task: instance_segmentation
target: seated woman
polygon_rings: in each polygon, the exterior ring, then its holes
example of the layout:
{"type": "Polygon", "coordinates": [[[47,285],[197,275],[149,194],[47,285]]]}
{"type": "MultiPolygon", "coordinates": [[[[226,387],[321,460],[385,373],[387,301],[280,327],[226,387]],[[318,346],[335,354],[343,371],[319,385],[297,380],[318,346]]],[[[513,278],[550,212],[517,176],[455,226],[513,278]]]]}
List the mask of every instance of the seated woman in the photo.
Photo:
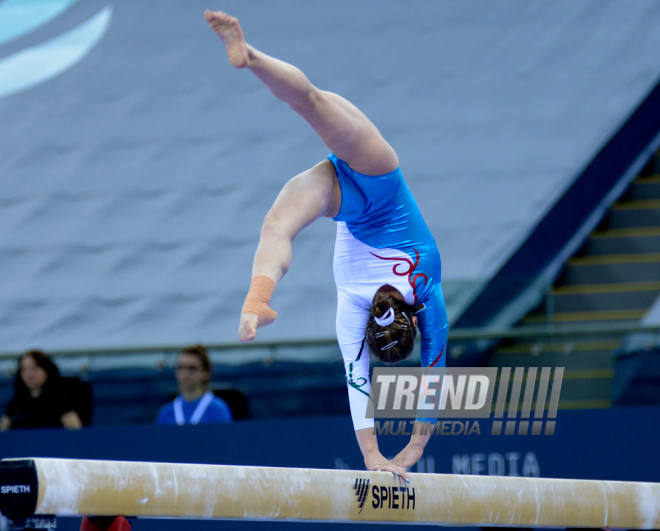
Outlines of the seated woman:
{"type": "Polygon", "coordinates": [[[415,430],[408,445],[390,462],[380,454],[371,419],[365,418],[370,388],[369,375],[369,356],[364,347],[366,342],[373,353],[388,364],[408,357],[414,345],[415,326],[419,325],[422,341],[422,366],[444,366],[448,325],[440,281],[441,263],[436,244],[402,175],[396,153],[362,112],[341,96],[315,88],[299,69],[266,55],[246,43],[238,20],[223,13],[206,11],[205,19],[225,44],[230,63],[237,68],[247,68],[263,82],[275,96],[285,102],[308,122],[332,153],[327,159],[289,181],[283,188],[265,218],[253,264],[251,285],[241,315],[238,336],[243,341],[253,341],[258,328],[273,323],[277,314],[268,306],[276,285],[288,270],[292,259],[292,241],[301,230],[319,218],[330,217],[338,222],[334,259],[334,273],[338,294],[336,330],[345,365],[349,397],[356,436],[368,469],[390,471],[407,479],[405,469],[418,461],[430,436],[428,431],[415,430]]]}
{"type": "Polygon", "coordinates": [[[41,351],[34,350],[26,353],[19,359],[18,367],[14,382],[15,392],[6,412],[0,419],[0,431],[21,428],[44,428],[63,427],[71,429],[82,429],[82,423],[69,400],[62,390],[58,368],[50,358],[41,351]]]}

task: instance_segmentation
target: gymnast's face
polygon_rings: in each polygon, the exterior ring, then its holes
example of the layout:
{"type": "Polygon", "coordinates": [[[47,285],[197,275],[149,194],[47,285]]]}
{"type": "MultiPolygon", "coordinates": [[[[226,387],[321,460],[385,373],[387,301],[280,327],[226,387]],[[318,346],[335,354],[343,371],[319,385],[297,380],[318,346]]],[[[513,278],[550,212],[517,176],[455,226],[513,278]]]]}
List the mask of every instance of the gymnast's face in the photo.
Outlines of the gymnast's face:
{"type": "Polygon", "coordinates": [[[210,374],[203,369],[202,362],[197,356],[183,353],[177,357],[176,376],[180,391],[184,393],[192,393],[204,389],[210,378],[210,374]]]}
{"type": "Polygon", "coordinates": [[[21,378],[29,391],[36,391],[41,389],[45,384],[48,378],[46,371],[40,366],[37,363],[33,357],[29,355],[23,357],[20,363],[20,372],[21,378]]]}

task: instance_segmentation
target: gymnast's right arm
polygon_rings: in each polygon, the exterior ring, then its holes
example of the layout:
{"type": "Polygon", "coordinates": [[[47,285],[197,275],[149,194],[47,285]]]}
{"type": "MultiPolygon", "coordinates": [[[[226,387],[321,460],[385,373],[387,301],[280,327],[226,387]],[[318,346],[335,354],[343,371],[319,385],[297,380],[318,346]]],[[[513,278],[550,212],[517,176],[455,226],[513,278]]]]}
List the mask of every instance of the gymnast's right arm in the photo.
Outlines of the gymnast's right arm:
{"type": "MultiPolygon", "coordinates": [[[[421,337],[421,355],[422,367],[446,367],[446,352],[448,333],[448,322],[445,304],[439,284],[432,289],[431,296],[424,302],[425,308],[417,313],[418,325],[421,337]]],[[[423,429],[418,428],[417,422],[428,422],[435,423],[436,418],[417,418],[409,444],[392,460],[393,464],[404,467],[411,467],[421,458],[432,433],[428,426],[423,429]]]]}

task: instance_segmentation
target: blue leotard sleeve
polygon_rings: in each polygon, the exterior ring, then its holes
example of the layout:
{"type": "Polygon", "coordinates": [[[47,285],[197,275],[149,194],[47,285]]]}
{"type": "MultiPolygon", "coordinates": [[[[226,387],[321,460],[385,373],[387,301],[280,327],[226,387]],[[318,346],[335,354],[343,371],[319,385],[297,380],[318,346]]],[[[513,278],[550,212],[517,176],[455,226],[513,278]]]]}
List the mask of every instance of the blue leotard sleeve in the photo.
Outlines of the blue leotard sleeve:
{"type": "Polygon", "coordinates": [[[429,298],[414,314],[418,319],[418,327],[421,338],[421,363],[423,367],[442,367],[446,366],[446,350],[448,331],[448,323],[445,305],[439,283],[432,288],[429,298]]]}
{"type": "MultiPolygon", "coordinates": [[[[415,314],[418,319],[418,327],[421,338],[421,363],[422,367],[446,367],[446,354],[448,335],[448,325],[445,305],[439,283],[437,289],[432,289],[429,299],[425,302],[420,310],[415,314]]],[[[419,418],[416,420],[435,423],[437,418],[419,418]]]]}

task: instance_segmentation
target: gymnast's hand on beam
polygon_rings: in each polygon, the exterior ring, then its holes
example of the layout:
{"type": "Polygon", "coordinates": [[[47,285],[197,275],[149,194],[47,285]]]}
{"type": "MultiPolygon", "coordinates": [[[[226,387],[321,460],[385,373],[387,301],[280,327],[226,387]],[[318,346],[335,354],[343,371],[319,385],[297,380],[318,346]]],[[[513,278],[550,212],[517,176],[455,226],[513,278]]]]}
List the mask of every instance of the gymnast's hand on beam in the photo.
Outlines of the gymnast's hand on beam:
{"type": "Polygon", "coordinates": [[[368,470],[375,471],[392,472],[395,478],[400,478],[410,484],[410,480],[405,469],[394,465],[384,457],[377,450],[376,452],[365,455],[365,464],[368,470]]]}

